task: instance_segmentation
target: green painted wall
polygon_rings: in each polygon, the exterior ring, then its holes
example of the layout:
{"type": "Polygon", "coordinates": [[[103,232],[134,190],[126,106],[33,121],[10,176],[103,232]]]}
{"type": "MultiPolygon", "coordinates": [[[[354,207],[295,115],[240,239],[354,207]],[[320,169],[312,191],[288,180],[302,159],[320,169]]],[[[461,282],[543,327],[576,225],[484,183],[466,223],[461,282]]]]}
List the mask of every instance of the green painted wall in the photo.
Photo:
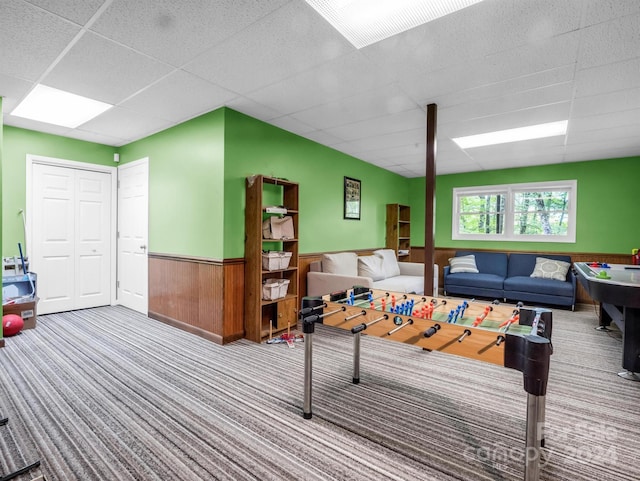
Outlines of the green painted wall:
{"type": "MultiPolygon", "coordinates": [[[[640,200],[638,192],[638,168],[640,164],[640,157],[621,158],[531,167],[436,176],[436,230],[435,243],[437,247],[502,249],[543,252],[547,251],[625,254],[640,246],[640,224],[634,220],[636,207],[640,200]],[[576,179],[578,191],[576,243],[503,242],[487,241],[452,241],[451,236],[451,218],[453,210],[453,188],[460,187],[561,180],[576,179]]],[[[411,200],[412,212],[412,245],[424,246],[424,200],[413,196],[411,200]]],[[[409,181],[411,192],[424,192],[425,178],[417,178],[409,181]]]]}
{"type": "Polygon", "coordinates": [[[114,166],[113,154],[117,150],[113,147],[8,126],[4,126],[4,150],[2,160],[3,173],[2,180],[2,207],[3,217],[2,227],[3,235],[2,254],[6,256],[18,255],[17,242],[25,244],[22,216],[19,211],[26,208],[26,154],[34,154],[43,156],[103,165],[114,166]]]}
{"type": "Polygon", "coordinates": [[[120,148],[120,162],[125,163],[149,156],[149,248],[150,252],[223,259],[224,201],[224,109],[219,109],[120,148]]]}
{"type": "Polygon", "coordinates": [[[244,228],[245,180],[247,176],[258,174],[286,178],[299,184],[300,219],[299,224],[300,253],[307,253],[353,249],[364,249],[385,246],[385,220],[387,203],[406,203],[410,200],[405,178],[271,125],[252,118],[230,109],[226,109],[225,152],[225,223],[224,258],[244,257],[244,228]],[[362,181],[361,220],[343,220],[343,179],[345,175],[362,181]]]}

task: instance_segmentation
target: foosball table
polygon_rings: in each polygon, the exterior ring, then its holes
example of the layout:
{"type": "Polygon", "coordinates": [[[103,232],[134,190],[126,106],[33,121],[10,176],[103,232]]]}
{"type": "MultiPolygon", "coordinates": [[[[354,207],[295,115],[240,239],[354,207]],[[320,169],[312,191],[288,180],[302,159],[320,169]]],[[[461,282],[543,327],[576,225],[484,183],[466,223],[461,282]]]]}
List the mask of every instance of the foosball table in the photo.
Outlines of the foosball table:
{"type": "Polygon", "coordinates": [[[312,388],[313,336],[317,322],[349,331],[353,334],[353,383],[358,384],[360,379],[360,339],[363,334],[412,345],[431,351],[438,351],[499,365],[522,372],[527,399],[524,481],[535,481],[539,479],[541,450],[544,446],[543,429],[545,418],[545,400],[551,352],[552,311],[540,308],[525,308],[520,302],[517,306],[500,305],[497,300],[492,303],[458,299],[443,299],[420,295],[398,293],[355,286],[351,289],[319,297],[303,297],[300,315],[305,341],[304,398],[303,415],[306,420],[312,418],[312,388]]]}

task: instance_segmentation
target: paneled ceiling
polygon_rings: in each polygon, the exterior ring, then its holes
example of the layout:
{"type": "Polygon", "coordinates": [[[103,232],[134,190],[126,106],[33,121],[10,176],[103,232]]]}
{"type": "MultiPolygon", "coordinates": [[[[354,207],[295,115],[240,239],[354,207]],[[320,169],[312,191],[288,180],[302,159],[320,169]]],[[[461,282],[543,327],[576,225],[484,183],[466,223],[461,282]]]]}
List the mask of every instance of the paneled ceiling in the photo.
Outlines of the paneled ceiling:
{"type": "Polygon", "coordinates": [[[435,21],[367,47],[357,50],[302,0],[0,0],[0,96],[4,97],[4,122],[8,125],[116,146],[124,145],[224,105],[408,178],[425,175],[426,104],[438,105],[437,174],[444,174],[640,155],[640,0],[487,0],[435,21]],[[74,130],[12,117],[11,111],[39,83],[114,104],[114,108],[74,130]],[[462,150],[450,138],[565,119],[569,120],[567,136],[462,150]]]}

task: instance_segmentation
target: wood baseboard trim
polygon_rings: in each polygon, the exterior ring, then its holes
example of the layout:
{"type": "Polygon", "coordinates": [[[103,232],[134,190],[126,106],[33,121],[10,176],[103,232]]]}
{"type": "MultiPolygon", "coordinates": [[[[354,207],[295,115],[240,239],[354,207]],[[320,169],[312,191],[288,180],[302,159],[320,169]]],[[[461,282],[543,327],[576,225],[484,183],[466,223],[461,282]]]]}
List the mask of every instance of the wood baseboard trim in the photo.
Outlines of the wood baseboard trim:
{"type": "Polygon", "coordinates": [[[4,339],[0,339],[0,348],[5,347],[5,341],[4,339]]]}
{"type": "Polygon", "coordinates": [[[188,324],[156,312],[148,311],[148,317],[184,331],[191,333],[220,345],[224,344],[224,340],[222,336],[218,335],[188,324]]]}

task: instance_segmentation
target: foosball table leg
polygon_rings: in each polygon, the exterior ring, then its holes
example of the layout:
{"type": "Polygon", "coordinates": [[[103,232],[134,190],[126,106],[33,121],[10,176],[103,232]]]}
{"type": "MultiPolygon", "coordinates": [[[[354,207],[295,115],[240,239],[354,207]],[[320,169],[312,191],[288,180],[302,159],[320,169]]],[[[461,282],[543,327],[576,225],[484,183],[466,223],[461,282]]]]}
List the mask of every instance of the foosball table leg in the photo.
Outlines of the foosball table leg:
{"type": "Polygon", "coordinates": [[[304,392],[303,415],[304,419],[312,419],[312,355],[313,333],[306,333],[305,335],[304,374],[304,392]]]}
{"type": "Polygon", "coordinates": [[[525,464],[524,481],[539,481],[541,455],[544,442],[542,435],[545,416],[545,396],[539,396],[528,393],[527,398],[526,440],[525,445],[525,464]]]}
{"type": "Polygon", "coordinates": [[[353,347],[353,380],[352,378],[354,384],[359,384],[360,380],[360,348],[361,334],[356,332],[353,337],[354,346],[353,347]]]}

